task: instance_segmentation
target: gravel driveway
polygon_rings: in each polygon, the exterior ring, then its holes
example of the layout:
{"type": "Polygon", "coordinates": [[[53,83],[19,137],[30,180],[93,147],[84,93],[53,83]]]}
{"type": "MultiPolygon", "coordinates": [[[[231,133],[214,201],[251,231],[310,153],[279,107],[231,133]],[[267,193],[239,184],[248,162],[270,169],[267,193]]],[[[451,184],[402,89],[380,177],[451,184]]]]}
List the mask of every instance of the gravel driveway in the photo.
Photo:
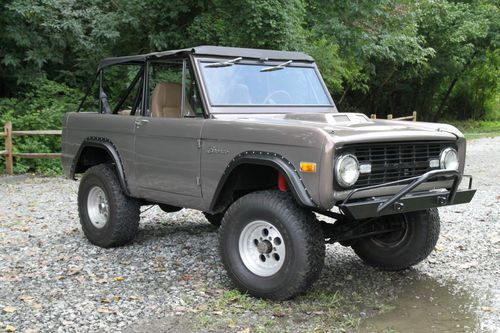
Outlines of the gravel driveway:
{"type": "Polygon", "coordinates": [[[91,245],[84,237],[79,226],[76,202],[77,182],[62,179],[20,176],[0,178],[0,330],[22,332],[152,331],[177,332],[206,331],[260,332],[275,331],[382,331],[387,328],[396,331],[474,332],[495,331],[500,325],[500,213],[500,137],[469,141],[466,173],[474,174],[477,193],[471,204],[440,209],[442,220],[441,238],[435,250],[426,261],[404,272],[388,273],[364,266],[349,248],[334,244],[327,247],[326,265],[319,281],[308,294],[292,301],[277,303],[253,299],[234,291],[222,268],[217,252],[217,231],[196,211],[184,210],[167,215],[156,207],[142,213],[140,232],[133,244],[120,248],[106,250],[91,245]]]}

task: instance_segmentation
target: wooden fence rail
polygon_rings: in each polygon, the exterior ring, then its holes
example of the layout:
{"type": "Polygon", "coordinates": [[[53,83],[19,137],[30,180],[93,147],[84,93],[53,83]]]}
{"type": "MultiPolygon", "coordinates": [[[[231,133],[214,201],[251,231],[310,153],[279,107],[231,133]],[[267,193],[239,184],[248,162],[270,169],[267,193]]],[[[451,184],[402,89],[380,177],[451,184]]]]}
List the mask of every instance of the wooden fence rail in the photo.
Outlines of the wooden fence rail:
{"type": "MultiPolygon", "coordinates": [[[[403,117],[393,118],[393,116],[392,114],[388,114],[387,117],[388,120],[408,120],[417,121],[417,112],[415,111],[413,111],[412,115],[403,117]]],[[[372,119],[377,119],[377,118],[376,114],[371,114],[370,117],[372,119]]]]}
{"type": "Polygon", "coordinates": [[[25,136],[48,135],[56,135],[60,136],[62,132],[61,130],[43,130],[21,131],[13,131],[11,122],[7,122],[4,126],[4,132],[0,132],[0,137],[4,137],[5,146],[4,150],[0,150],[0,156],[5,156],[5,170],[7,174],[12,175],[14,167],[14,157],[19,158],[26,158],[30,159],[37,158],[60,158],[61,154],[59,153],[14,153],[12,137],[17,136],[25,136]]]}

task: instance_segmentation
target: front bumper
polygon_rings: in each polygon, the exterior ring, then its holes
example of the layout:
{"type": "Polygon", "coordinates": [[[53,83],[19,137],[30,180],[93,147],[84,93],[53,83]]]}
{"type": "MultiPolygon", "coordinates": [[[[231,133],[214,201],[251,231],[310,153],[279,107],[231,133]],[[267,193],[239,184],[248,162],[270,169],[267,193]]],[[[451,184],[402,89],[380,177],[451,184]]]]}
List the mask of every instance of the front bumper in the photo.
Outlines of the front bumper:
{"type": "Polygon", "coordinates": [[[339,206],[341,212],[351,219],[357,220],[381,216],[421,210],[436,207],[467,203],[471,201],[476,191],[472,187],[472,176],[464,176],[470,178],[467,190],[457,190],[462,179],[462,175],[458,171],[448,170],[432,170],[420,176],[398,181],[361,188],[351,191],[339,206]],[[374,197],[362,200],[351,200],[357,193],[383,187],[396,185],[411,182],[395,194],[390,196],[374,197]],[[450,190],[435,190],[420,192],[411,192],[420,185],[434,178],[453,178],[453,182],[450,190]]]}

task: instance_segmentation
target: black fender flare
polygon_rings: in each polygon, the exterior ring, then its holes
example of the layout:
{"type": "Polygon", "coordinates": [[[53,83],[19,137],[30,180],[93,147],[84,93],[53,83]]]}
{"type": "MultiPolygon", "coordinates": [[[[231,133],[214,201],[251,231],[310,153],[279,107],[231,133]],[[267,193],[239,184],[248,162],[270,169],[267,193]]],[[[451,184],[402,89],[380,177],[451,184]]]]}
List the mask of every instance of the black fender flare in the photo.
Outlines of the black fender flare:
{"type": "Polygon", "coordinates": [[[279,154],[269,152],[255,151],[246,151],[233,158],[226,168],[218,184],[210,205],[211,212],[215,207],[218,199],[229,177],[234,169],[238,166],[244,164],[250,164],[263,165],[272,167],[282,174],[285,178],[293,196],[297,202],[303,206],[315,208],[320,207],[314,201],[307,188],[303,182],[302,178],[297,169],[288,159],[279,154]]]}
{"type": "Polygon", "coordinates": [[[70,173],[70,178],[75,180],[75,175],[77,164],[80,159],[81,155],[85,148],[90,147],[94,147],[104,149],[109,155],[112,159],[115,165],[117,175],[119,179],[122,188],[126,195],[130,196],[130,194],[124,170],[122,161],[117,149],[111,141],[105,138],[93,137],[88,137],[83,141],[78,150],[73,161],[70,173]]]}

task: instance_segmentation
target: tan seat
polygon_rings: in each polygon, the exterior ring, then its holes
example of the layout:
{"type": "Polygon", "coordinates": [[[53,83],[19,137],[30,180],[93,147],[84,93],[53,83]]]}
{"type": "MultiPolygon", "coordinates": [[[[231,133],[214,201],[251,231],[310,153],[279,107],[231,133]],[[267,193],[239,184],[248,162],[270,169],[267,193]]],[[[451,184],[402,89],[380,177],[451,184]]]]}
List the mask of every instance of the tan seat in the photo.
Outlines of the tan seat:
{"type": "MultiPolygon", "coordinates": [[[[151,107],[153,117],[181,118],[182,84],[166,82],[158,82],[152,94],[151,107]]],[[[191,116],[193,113],[189,103],[185,103],[185,112],[187,116],[191,116]]]]}
{"type": "Polygon", "coordinates": [[[117,114],[122,115],[127,115],[127,116],[131,114],[131,110],[121,110],[117,112],[117,114]]]}

